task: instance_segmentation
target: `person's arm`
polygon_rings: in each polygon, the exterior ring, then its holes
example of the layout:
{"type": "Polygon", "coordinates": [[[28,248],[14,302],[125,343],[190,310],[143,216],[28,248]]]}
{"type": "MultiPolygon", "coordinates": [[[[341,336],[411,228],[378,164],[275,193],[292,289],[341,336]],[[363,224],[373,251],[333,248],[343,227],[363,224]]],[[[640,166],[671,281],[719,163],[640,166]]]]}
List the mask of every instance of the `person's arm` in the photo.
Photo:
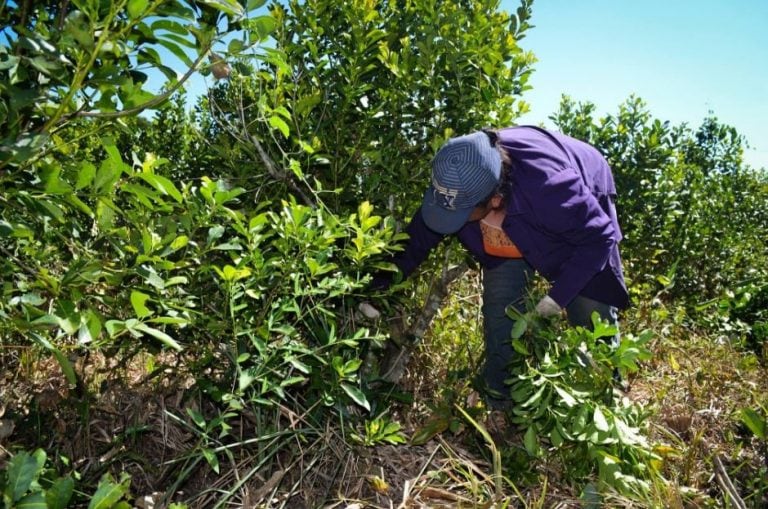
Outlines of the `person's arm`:
{"type": "MultiPolygon", "coordinates": [[[[429,229],[422,218],[421,207],[416,212],[405,230],[409,237],[406,245],[403,251],[397,253],[391,261],[397,266],[404,279],[408,277],[427,257],[432,249],[436,247],[442,240],[445,236],[429,229]]],[[[393,273],[380,273],[375,276],[373,281],[372,286],[376,288],[387,288],[391,283],[393,273]]]]}
{"type": "Polygon", "coordinates": [[[553,284],[548,296],[562,308],[566,307],[581,291],[594,276],[606,266],[611,250],[616,242],[616,232],[610,217],[603,211],[594,195],[585,186],[579,172],[572,168],[566,168],[561,171],[546,174],[546,178],[539,187],[537,201],[542,205],[536,212],[537,219],[547,233],[558,238],[571,249],[570,254],[558,270],[553,284]]]}

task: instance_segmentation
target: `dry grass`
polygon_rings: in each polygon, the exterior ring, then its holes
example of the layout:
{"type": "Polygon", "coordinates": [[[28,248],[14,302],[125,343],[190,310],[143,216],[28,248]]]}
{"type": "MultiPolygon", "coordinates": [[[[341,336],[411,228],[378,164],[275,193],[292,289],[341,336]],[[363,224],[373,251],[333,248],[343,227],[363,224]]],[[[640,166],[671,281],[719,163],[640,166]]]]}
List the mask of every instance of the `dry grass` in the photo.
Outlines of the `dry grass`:
{"type": "MultiPolygon", "coordinates": [[[[338,426],[317,429],[286,408],[268,416],[284,434],[270,444],[253,441],[259,434],[256,418],[246,416],[230,431],[228,454],[220,454],[221,470],[217,475],[199,458],[184,476],[182,458],[199,446],[200,436],[185,418],[190,407],[204,414],[214,411],[192,386],[192,377],[177,368],[185,363],[182,359],[164,358],[170,367],[164,375],[148,379],[145,359],[137,357],[125,365],[97,354],[77,360],[76,366],[91,394],[85,399],[81,389],[69,387],[56,363],[26,350],[5,349],[2,354],[5,367],[0,388],[0,424],[14,424],[10,434],[0,426],[0,455],[17,447],[47,449],[93,482],[105,470],[130,472],[138,507],[151,507],[141,498],[185,500],[191,507],[212,507],[226,494],[229,507],[336,507],[341,508],[580,507],[576,488],[558,483],[559,474],[540,464],[535,479],[517,480],[515,472],[504,471],[504,480],[494,479],[489,447],[469,422],[422,445],[351,447],[338,426]],[[278,451],[265,459],[268,450],[278,451]]],[[[766,462],[765,447],[740,426],[735,412],[744,407],[768,406],[768,379],[765,367],[755,355],[733,348],[730,344],[679,324],[664,324],[654,344],[654,359],[632,378],[629,396],[649,410],[651,438],[664,446],[657,449],[664,456],[663,471],[670,484],[657,487],[658,507],[715,507],[727,504],[714,476],[713,460],[717,456],[749,507],[768,507],[768,500],[758,500],[747,491],[766,462]]],[[[414,358],[402,385],[415,395],[415,402],[395,415],[407,435],[416,431],[430,416],[429,406],[449,394],[453,401],[463,401],[469,385],[453,379],[454,386],[446,390],[444,377],[452,376],[443,356],[435,356],[434,345],[426,344],[414,358]]],[[[653,314],[637,315],[644,319],[628,320],[625,329],[648,327],[653,314]]],[[[499,448],[520,445],[513,432],[499,448]]],[[[615,499],[616,507],[643,507],[627,500],[615,499]]]]}

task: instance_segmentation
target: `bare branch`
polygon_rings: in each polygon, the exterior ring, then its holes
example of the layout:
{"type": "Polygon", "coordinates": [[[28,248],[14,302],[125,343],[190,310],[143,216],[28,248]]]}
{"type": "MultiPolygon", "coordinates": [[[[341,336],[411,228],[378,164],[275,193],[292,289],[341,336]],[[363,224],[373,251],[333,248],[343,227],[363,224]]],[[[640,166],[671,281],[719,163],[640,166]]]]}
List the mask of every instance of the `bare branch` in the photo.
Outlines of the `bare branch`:
{"type": "Polygon", "coordinates": [[[727,498],[729,498],[733,504],[738,509],[747,509],[746,505],[733,484],[718,454],[713,456],[713,461],[715,469],[715,476],[717,481],[727,498]]]}

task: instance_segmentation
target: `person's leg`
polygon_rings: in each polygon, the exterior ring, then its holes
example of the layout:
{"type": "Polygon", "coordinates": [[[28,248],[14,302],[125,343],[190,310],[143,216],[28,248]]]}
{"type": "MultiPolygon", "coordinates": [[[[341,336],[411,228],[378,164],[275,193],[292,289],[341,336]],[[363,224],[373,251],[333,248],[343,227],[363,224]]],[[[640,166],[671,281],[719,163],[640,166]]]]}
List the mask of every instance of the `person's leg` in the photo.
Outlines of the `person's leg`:
{"type": "MultiPolygon", "coordinates": [[[[590,330],[593,330],[592,317],[592,313],[597,311],[601,319],[609,323],[618,327],[618,311],[616,307],[582,296],[577,296],[566,308],[567,315],[569,323],[574,326],[581,326],[590,330]]],[[[616,348],[620,342],[620,336],[618,332],[613,338],[605,340],[616,348]]]]}
{"type": "MultiPolygon", "coordinates": [[[[620,333],[618,330],[618,308],[583,296],[577,296],[566,308],[569,323],[574,326],[581,326],[593,331],[592,313],[597,311],[601,319],[617,327],[617,331],[615,335],[610,338],[606,338],[603,340],[614,348],[618,347],[621,341],[620,333]]],[[[618,369],[614,369],[613,376],[613,380],[618,387],[625,391],[629,391],[629,386],[624,382],[618,369]]]]}
{"type": "Polygon", "coordinates": [[[533,270],[523,259],[510,259],[494,269],[483,269],[483,311],[485,344],[485,360],[482,372],[482,378],[486,389],[490,393],[489,406],[503,408],[508,399],[508,387],[503,383],[508,376],[508,365],[514,353],[511,343],[511,329],[514,323],[506,314],[507,306],[512,305],[523,312],[525,305],[524,299],[528,282],[533,276],[533,270]]]}

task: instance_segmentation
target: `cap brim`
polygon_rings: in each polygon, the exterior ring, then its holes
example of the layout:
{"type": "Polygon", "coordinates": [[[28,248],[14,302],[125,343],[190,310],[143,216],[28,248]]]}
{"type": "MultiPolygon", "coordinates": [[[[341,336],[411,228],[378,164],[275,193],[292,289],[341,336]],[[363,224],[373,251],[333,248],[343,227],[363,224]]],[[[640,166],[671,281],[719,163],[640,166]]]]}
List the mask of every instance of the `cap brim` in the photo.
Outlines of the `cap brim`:
{"type": "Polygon", "coordinates": [[[447,209],[438,204],[435,198],[434,188],[430,185],[423,198],[421,210],[422,217],[427,227],[436,232],[442,234],[451,234],[456,232],[461,229],[468,220],[474,208],[464,209],[447,209]]]}

